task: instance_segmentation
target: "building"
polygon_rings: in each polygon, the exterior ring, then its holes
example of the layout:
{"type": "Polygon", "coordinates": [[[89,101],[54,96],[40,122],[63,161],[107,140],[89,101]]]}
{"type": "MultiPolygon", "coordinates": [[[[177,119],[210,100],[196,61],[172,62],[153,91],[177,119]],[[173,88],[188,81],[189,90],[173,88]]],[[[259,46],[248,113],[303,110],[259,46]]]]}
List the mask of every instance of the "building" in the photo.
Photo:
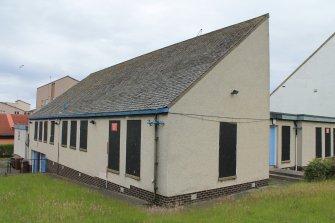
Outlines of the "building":
{"type": "Polygon", "coordinates": [[[14,126],[17,125],[28,125],[28,117],[27,115],[5,114],[0,114],[0,144],[14,144],[14,126]]]}
{"type": "Polygon", "coordinates": [[[17,100],[17,101],[13,103],[11,102],[0,102],[0,114],[19,114],[23,115],[24,114],[29,115],[30,113],[30,104],[21,100],[17,100]]]}
{"type": "Polygon", "coordinates": [[[23,158],[28,159],[30,158],[29,153],[29,147],[28,129],[28,125],[14,125],[14,154],[18,155],[23,158]]]}
{"type": "Polygon", "coordinates": [[[326,158],[335,156],[335,124],[335,104],[333,103],[335,84],[335,42],[334,33],[284,81],[271,93],[271,117],[272,121],[271,132],[270,161],[270,165],[282,168],[301,168],[307,166],[309,162],[316,158],[326,158]]]}
{"type": "Polygon", "coordinates": [[[94,185],[123,193],[161,204],[201,200],[266,185],[269,177],[268,158],[269,154],[269,43],[268,14],[172,45],[135,58],[91,74],[48,105],[35,113],[30,119],[30,148],[33,158],[42,160],[38,165],[33,167],[33,171],[44,170],[94,185]]]}
{"type": "Polygon", "coordinates": [[[78,83],[79,81],[69,76],[66,76],[61,78],[44,85],[37,88],[36,101],[36,110],[40,109],[59,96],[78,83]]]}

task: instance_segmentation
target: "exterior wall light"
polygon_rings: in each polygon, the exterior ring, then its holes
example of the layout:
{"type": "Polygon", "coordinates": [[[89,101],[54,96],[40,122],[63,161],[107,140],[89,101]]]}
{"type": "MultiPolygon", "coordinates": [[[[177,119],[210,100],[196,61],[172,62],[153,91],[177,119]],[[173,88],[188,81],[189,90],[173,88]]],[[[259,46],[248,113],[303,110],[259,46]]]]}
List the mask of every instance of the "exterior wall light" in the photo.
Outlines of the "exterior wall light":
{"type": "Polygon", "coordinates": [[[234,89],[231,93],[231,95],[236,95],[240,92],[238,90],[234,89]]]}
{"type": "Polygon", "coordinates": [[[91,120],[90,123],[94,125],[97,123],[93,120],[91,120]]]}

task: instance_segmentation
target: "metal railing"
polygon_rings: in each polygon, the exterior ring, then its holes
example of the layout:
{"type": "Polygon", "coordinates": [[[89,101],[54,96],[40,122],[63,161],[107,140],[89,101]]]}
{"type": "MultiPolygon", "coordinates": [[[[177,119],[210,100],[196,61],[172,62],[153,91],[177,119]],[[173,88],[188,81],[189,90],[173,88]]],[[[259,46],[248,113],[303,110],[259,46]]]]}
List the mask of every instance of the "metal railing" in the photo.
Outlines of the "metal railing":
{"type": "Polygon", "coordinates": [[[1,158],[0,161],[0,175],[14,174],[23,173],[30,173],[43,172],[45,172],[40,170],[45,170],[46,166],[42,167],[42,161],[46,162],[46,159],[25,159],[16,157],[12,157],[10,158],[1,158]]]}

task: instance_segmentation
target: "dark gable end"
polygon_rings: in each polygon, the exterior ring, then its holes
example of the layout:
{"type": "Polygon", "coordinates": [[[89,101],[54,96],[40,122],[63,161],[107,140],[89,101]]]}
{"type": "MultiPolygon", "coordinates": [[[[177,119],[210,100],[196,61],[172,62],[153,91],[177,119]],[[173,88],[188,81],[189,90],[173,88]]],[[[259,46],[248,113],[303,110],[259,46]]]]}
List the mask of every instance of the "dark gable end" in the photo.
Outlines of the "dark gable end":
{"type": "Polygon", "coordinates": [[[166,47],[121,63],[91,74],[76,85],[34,114],[31,119],[54,117],[79,116],[93,114],[108,114],[121,112],[142,111],[147,111],[166,108],[181,95],[220,60],[225,56],[229,54],[231,50],[241,42],[256,28],[268,18],[268,14],[203,35],[166,47]]]}

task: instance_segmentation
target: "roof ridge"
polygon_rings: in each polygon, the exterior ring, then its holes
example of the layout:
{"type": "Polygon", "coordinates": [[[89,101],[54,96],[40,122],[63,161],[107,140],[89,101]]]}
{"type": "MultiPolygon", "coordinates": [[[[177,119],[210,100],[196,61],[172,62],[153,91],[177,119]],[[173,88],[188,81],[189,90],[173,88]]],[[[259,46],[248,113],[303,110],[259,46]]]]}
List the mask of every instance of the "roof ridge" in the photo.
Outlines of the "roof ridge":
{"type": "Polygon", "coordinates": [[[94,72],[88,75],[96,74],[95,73],[103,71],[113,67],[119,66],[125,63],[127,63],[134,60],[139,58],[164,49],[170,47],[189,41],[193,40],[197,38],[201,38],[201,37],[209,35],[214,33],[219,32],[225,29],[232,28],[230,27],[236,26],[243,23],[249,22],[253,20],[255,20],[259,18],[264,17],[264,19],[269,18],[269,13],[267,13],[260,16],[250,19],[236,23],[232,25],[227,26],[219,29],[214,30],[205,34],[193,37],[176,43],[151,51],[129,59],[113,65],[102,69],[94,72]]]}
{"type": "Polygon", "coordinates": [[[1,103],[6,105],[20,110],[24,112],[26,111],[22,109],[12,105],[8,104],[8,102],[0,102],[1,103]]]}
{"type": "Polygon", "coordinates": [[[49,82],[46,84],[42,85],[38,87],[37,88],[37,89],[48,85],[60,80],[64,79],[64,78],[68,77],[78,82],[80,82],[80,81],[68,75],[64,76],[53,81],[49,82]]]}
{"type": "MultiPolygon", "coordinates": [[[[264,21],[264,20],[269,18],[269,13],[266,14],[255,18],[253,18],[256,19],[261,17],[265,17],[264,18],[252,27],[245,35],[240,37],[236,43],[231,46],[227,51],[228,52],[218,58],[217,59],[212,65],[212,66],[207,69],[203,74],[199,76],[197,80],[196,80],[183,92],[168,105],[169,108],[174,104],[187,92],[196,84],[205,76],[222,60],[227,56],[237,47],[253,32],[255,31],[255,29],[259,27],[264,21]]],[[[244,22],[246,22],[254,19],[251,19],[246,21],[244,22]]],[[[219,29],[218,31],[222,30],[223,29],[219,29]]],[[[236,25],[240,24],[239,22],[238,24],[234,24],[236,25]]],[[[211,32],[212,33],[216,31],[211,32]]]]}
{"type": "Polygon", "coordinates": [[[335,31],[331,36],[326,39],[314,52],[307,57],[307,59],[306,59],[285,79],[271,92],[270,96],[271,96],[287,81],[304,65],[318,52],[335,36],[335,31]]]}
{"type": "Polygon", "coordinates": [[[75,86],[32,115],[32,119],[36,118],[40,119],[44,117],[57,117],[61,114],[64,117],[68,115],[93,114],[105,114],[129,111],[134,111],[155,110],[168,107],[180,97],[214,66],[233,50],[258,27],[268,21],[269,14],[261,16],[216,30],[203,35],[179,42],[153,51],[123,62],[90,74],[75,86]]]}

